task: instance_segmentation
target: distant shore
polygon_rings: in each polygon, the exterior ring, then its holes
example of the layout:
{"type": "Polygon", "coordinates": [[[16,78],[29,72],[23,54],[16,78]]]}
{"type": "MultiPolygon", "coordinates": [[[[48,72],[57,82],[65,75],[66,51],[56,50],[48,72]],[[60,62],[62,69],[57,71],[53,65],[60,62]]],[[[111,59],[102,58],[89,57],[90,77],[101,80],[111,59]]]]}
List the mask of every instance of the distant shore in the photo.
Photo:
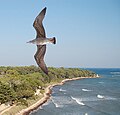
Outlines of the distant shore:
{"type": "Polygon", "coordinates": [[[97,78],[100,76],[96,75],[98,76],[90,77],[92,76],[88,77],[90,76],[86,77],[79,77],[75,78],[67,79],[62,80],[61,83],[58,83],[50,85],[45,89],[45,92],[43,98],[42,98],[34,104],[25,109],[22,110],[18,113],[15,115],[29,115],[29,113],[35,110],[39,107],[41,106],[49,100],[51,96],[52,90],[53,87],[59,85],[63,85],[65,82],[70,81],[82,79],[87,78],[97,78]]]}

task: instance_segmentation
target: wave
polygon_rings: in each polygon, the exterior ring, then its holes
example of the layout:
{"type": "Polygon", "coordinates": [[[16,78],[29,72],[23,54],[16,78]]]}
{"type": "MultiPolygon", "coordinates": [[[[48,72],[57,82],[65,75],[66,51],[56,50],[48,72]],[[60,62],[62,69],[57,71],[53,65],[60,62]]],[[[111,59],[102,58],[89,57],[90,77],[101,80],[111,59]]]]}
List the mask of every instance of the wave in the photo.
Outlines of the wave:
{"type": "Polygon", "coordinates": [[[113,97],[100,95],[98,93],[97,98],[107,100],[116,100],[118,99],[113,97]]]}
{"type": "Polygon", "coordinates": [[[113,97],[107,96],[104,98],[107,100],[116,100],[118,99],[113,97]]]}
{"type": "Polygon", "coordinates": [[[53,100],[52,101],[56,108],[61,107],[61,105],[60,105],[53,100]]]}
{"type": "Polygon", "coordinates": [[[80,99],[76,98],[75,98],[71,96],[72,99],[76,101],[79,105],[85,105],[80,99]]]}
{"type": "Polygon", "coordinates": [[[82,91],[88,92],[92,90],[85,89],[82,89],[82,91]]]}
{"type": "Polygon", "coordinates": [[[116,75],[120,74],[119,70],[118,72],[109,72],[112,74],[116,75]]]}
{"type": "Polygon", "coordinates": [[[97,98],[101,99],[104,99],[105,97],[101,95],[100,96],[98,93],[97,98]]]}
{"type": "Polygon", "coordinates": [[[64,107],[64,105],[65,104],[61,103],[62,102],[59,98],[57,99],[54,97],[52,97],[51,100],[53,104],[54,104],[56,108],[60,107],[64,107]]]}
{"type": "Polygon", "coordinates": [[[77,103],[81,105],[85,105],[86,104],[82,102],[84,102],[89,103],[87,102],[98,101],[103,101],[107,100],[105,101],[110,100],[116,100],[118,99],[110,96],[106,96],[98,94],[95,96],[90,97],[76,98],[71,96],[71,98],[77,102],[77,103]]]}
{"type": "Polygon", "coordinates": [[[59,91],[64,92],[67,90],[63,90],[61,87],[59,90],[59,91]]]}
{"type": "Polygon", "coordinates": [[[100,81],[102,82],[98,82],[98,83],[103,84],[105,82],[100,81]]]}
{"type": "Polygon", "coordinates": [[[54,103],[56,107],[56,108],[61,107],[56,103],[54,103]]]}
{"type": "Polygon", "coordinates": [[[85,115],[88,115],[88,113],[85,113],[85,115]]]}

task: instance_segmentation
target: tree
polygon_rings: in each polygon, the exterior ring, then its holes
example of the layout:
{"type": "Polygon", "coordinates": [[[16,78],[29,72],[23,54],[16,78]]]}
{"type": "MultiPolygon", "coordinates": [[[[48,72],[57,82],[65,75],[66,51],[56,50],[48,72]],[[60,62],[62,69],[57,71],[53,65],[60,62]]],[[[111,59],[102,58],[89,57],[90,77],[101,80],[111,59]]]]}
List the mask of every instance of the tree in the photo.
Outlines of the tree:
{"type": "Polygon", "coordinates": [[[16,97],[15,93],[13,89],[8,86],[10,85],[3,84],[1,81],[0,83],[0,103],[3,103],[13,101],[17,98],[16,97]]]}

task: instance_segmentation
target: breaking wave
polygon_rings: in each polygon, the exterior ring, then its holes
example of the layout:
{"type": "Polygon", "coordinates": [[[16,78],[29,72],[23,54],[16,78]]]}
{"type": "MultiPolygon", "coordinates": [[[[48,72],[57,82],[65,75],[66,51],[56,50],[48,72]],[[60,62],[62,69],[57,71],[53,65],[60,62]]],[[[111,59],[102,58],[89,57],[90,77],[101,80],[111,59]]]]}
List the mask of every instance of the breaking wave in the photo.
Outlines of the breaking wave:
{"type": "Polygon", "coordinates": [[[65,90],[61,88],[60,87],[59,91],[63,92],[67,91],[65,90]]]}
{"type": "Polygon", "coordinates": [[[101,99],[105,98],[105,97],[101,95],[97,95],[97,98],[101,99]]]}
{"type": "Polygon", "coordinates": [[[71,96],[72,99],[76,101],[79,105],[85,105],[80,99],[76,98],[75,98],[71,96]]]}
{"type": "Polygon", "coordinates": [[[98,93],[97,98],[107,100],[117,100],[117,98],[112,97],[108,96],[100,95],[98,93]]]}
{"type": "Polygon", "coordinates": [[[82,102],[88,102],[91,101],[89,102],[95,101],[99,101],[103,100],[101,101],[108,100],[116,100],[118,99],[110,96],[106,96],[98,94],[95,96],[90,97],[76,98],[71,96],[71,98],[77,102],[77,103],[81,105],[85,105],[86,104],[82,102]]]}
{"type": "Polygon", "coordinates": [[[88,92],[92,90],[85,89],[82,89],[82,91],[88,92]]]}
{"type": "Polygon", "coordinates": [[[62,107],[64,106],[59,104],[53,100],[52,101],[56,108],[61,107],[62,107]]]}

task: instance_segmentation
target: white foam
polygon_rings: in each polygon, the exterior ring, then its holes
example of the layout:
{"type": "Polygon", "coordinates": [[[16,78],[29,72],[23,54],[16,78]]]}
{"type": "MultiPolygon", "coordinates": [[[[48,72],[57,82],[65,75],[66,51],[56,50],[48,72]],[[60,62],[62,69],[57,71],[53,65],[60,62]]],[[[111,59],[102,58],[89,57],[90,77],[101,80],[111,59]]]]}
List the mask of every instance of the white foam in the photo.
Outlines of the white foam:
{"type": "Polygon", "coordinates": [[[97,98],[104,99],[105,97],[101,95],[100,96],[98,93],[97,98]]]}
{"type": "Polygon", "coordinates": [[[85,113],[85,115],[88,115],[88,113],[85,113]]]}
{"type": "Polygon", "coordinates": [[[101,84],[105,83],[101,81],[102,82],[98,82],[101,84]]]}
{"type": "Polygon", "coordinates": [[[53,99],[52,101],[56,108],[59,107],[60,107],[53,99]]]}
{"type": "Polygon", "coordinates": [[[107,96],[104,98],[107,100],[116,100],[118,99],[113,97],[107,96]]]}
{"type": "Polygon", "coordinates": [[[100,95],[98,93],[97,98],[107,100],[116,100],[118,99],[113,97],[100,95]]]}
{"type": "Polygon", "coordinates": [[[61,107],[56,103],[54,103],[56,107],[56,108],[61,107]]]}
{"type": "Polygon", "coordinates": [[[76,102],[81,105],[86,105],[84,103],[76,99],[76,102]]]}
{"type": "Polygon", "coordinates": [[[67,90],[63,90],[61,87],[59,90],[59,91],[64,92],[67,90]]]}
{"type": "Polygon", "coordinates": [[[72,99],[76,101],[79,105],[85,105],[80,99],[76,98],[75,98],[71,96],[72,99]]]}
{"type": "Polygon", "coordinates": [[[88,92],[92,90],[85,89],[82,89],[82,91],[88,92]]]}
{"type": "Polygon", "coordinates": [[[55,101],[53,97],[52,100],[52,101],[56,108],[61,107],[65,106],[64,105],[58,101],[56,99],[55,101]]]}

